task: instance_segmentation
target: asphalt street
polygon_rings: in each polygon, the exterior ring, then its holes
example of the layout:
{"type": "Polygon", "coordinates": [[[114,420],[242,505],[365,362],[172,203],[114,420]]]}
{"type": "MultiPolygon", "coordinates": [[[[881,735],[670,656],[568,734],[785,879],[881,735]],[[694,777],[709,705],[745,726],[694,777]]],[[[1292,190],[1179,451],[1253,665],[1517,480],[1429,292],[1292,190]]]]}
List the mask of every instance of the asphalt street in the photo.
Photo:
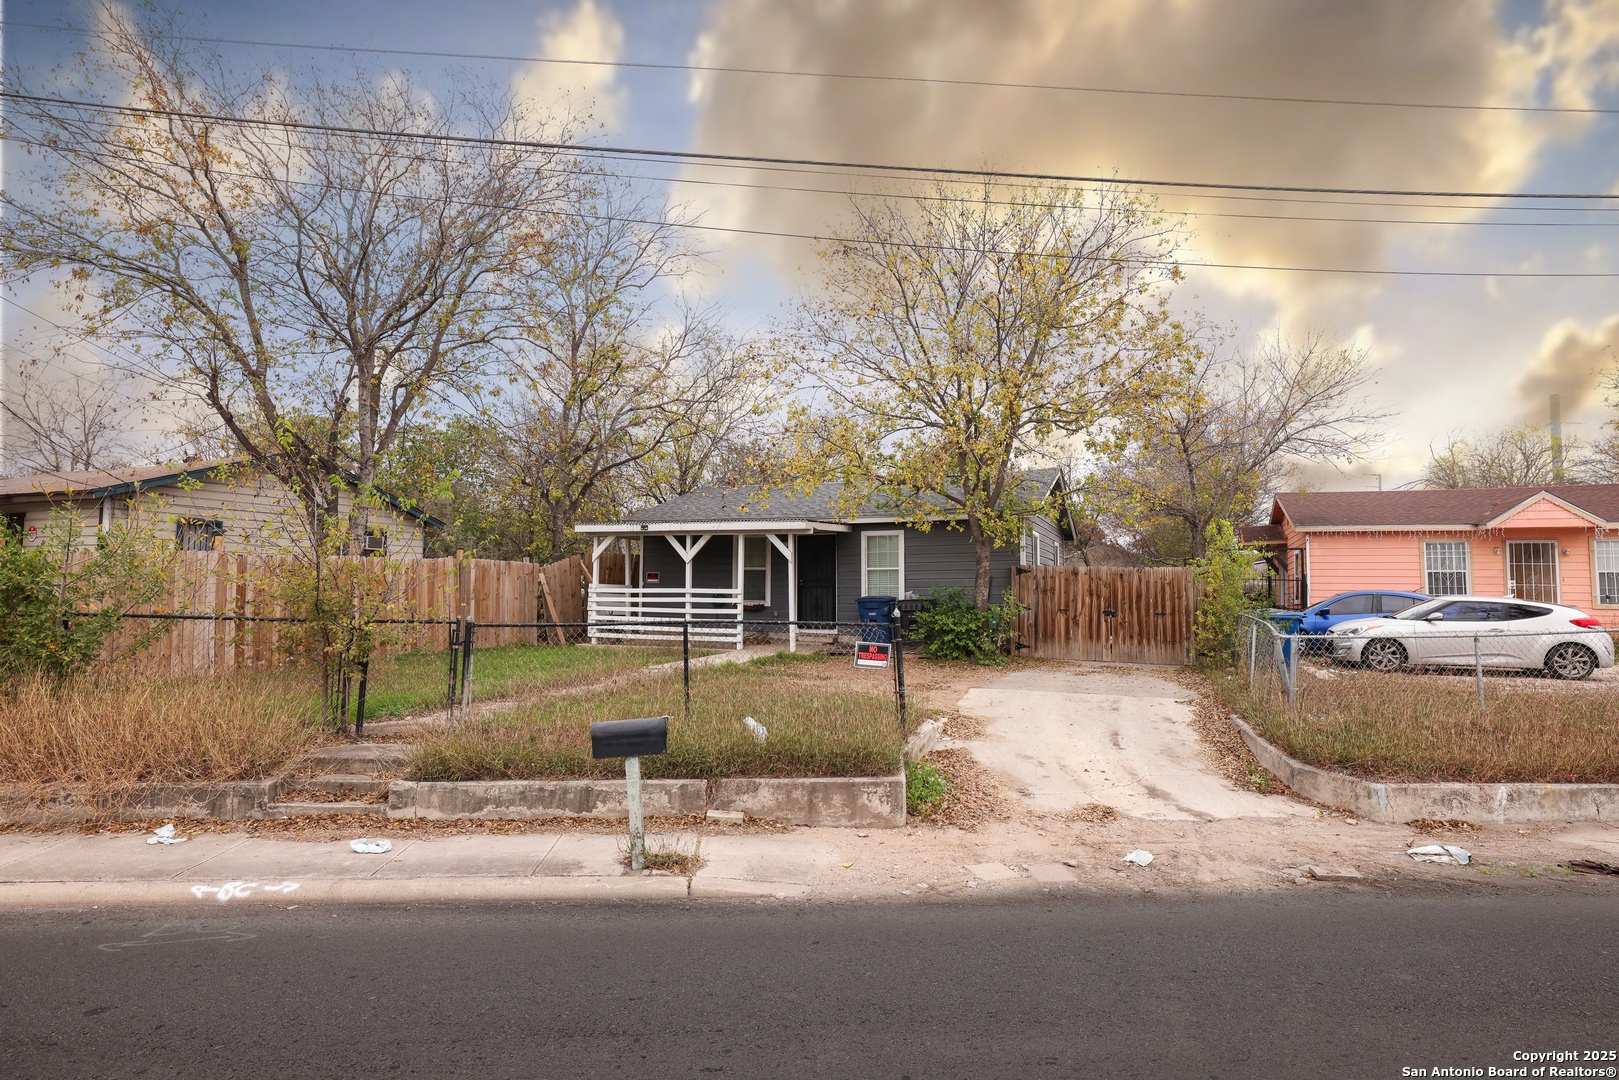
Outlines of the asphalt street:
{"type": "Polygon", "coordinates": [[[1468,899],[1310,892],[1277,900],[1068,899],[1060,903],[920,903],[880,906],[729,903],[249,908],[224,905],[156,911],[11,912],[0,915],[0,1078],[65,1077],[892,1077],[1398,1077],[1402,1068],[1514,1066],[1514,1051],[1619,1050],[1619,894],[1468,899]]]}

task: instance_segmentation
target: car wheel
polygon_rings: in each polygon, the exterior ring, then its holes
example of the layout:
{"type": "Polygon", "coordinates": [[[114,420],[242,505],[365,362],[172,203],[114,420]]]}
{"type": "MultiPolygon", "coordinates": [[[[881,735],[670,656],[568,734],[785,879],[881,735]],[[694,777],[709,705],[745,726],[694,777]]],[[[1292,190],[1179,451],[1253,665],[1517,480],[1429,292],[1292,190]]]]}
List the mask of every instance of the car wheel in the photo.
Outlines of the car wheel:
{"type": "Polygon", "coordinates": [[[1364,666],[1379,672],[1393,672],[1406,664],[1407,658],[1406,650],[1399,642],[1389,639],[1374,639],[1366,644],[1362,652],[1361,661],[1364,666]]]}
{"type": "Polygon", "coordinates": [[[1596,669],[1597,661],[1595,655],[1587,646],[1572,642],[1564,642],[1553,647],[1546,656],[1545,668],[1549,674],[1555,678],[1570,680],[1580,680],[1588,677],[1596,669]]]}

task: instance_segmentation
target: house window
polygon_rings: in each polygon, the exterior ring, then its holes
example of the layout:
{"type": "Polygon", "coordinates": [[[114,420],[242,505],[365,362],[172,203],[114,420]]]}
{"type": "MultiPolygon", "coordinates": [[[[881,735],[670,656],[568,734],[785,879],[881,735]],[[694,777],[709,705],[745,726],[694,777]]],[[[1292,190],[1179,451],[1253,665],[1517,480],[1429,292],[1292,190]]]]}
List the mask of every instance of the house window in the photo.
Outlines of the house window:
{"type": "Polygon", "coordinates": [[[1023,565],[1041,565],[1041,554],[1040,533],[1031,526],[1025,532],[1022,552],[1020,554],[1020,560],[1023,565]]]}
{"type": "Polygon", "coordinates": [[[862,535],[862,595],[885,595],[903,597],[903,532],[867,532],[862,535]]]}
{"type": "Polygon", "coordinates": [[[768,606],[770,601],[770,540],[764,536],[747,536],[742,539],[742,587],[744,604],[754,604],[768,606]]]}
{"type": "Polygon", "coordinates": [[[1598,603],[1604,605],[1619,605],[1619,540],[1599,540],[1595,542],[1598,603]]]}
{"type": "Polygon", "coordinates": [[[1431,596],[1463,595],[1469,593],[1469,544],[1465,541],[1431,541],[1424,543],[1425,591],[1431,596]]]}
{"type": "Polygon", "coordinates": [[[179,518],[176,522],[176,545],[180,551],[212,551],[218,549],[220,540],[224,534],[224,524],[221,519],[179,518]]]}
{"type": "Polygon", "coordinates": [[[14,539],[21,543],[26,534],[26,513],[7,513],[5,517],[4,532],[0,534],[0,542],[5,542],[14,539]]]}

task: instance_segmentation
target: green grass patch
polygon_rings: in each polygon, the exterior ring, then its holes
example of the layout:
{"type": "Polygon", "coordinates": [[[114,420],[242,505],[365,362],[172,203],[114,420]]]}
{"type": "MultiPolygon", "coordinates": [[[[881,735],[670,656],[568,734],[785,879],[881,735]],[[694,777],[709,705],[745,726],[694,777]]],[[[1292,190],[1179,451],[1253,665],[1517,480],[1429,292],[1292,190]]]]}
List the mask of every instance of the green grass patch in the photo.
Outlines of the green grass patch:
{"type": "Polygon", "coordinates": [[[681,673],[655,674],[610,688],[579,692],[525,703],[496,717],[467,723],[429,736],[420,744],[407,772],[411,779],[433,781],[524,779],[615,778],[624,775],[621,759],[592,760],[588,732],[591,722],[645,716],[670,715],[669,753],[642,759],[642,775],[648,778],[863,776],[892,774],[900,769],[902,741],[892,697],[795,680],[796,661],[755,663],[694,669],[690,716],[684,716],[681,673]],[[744,716],[752,716],[770,731],[766,743],[758,743],[742,725],[744,716]]]}
{"type": "MultiPolygon", "coordinates": [[[[662,646],[510,645],[475,650],[472,673],[473,701],[491,700],[578,686],[649,665],[680,660],[681,649],[662,646]]],[[[408,715],[445,706],[448,690],[448,653],[447,649],[383,655],[372,661],[367,682],[366,719],[408,715]]]]}
{"type": "Polygon", "coordinates": [[[935,767],[922,761],[912,761],[906,765],[906,794],[908,815],[926,819],[943,805],[950,788],[948,779],[935,767]]]}
{"type": "Polygon", "coordinates": [[[1333,667],[1319,668],[1324,677],[1301,665],[1295,709],[1289,710],[1284,692],[1248,689],[1245,674],[1210,670],[1210,680],[1226,707],[1247,719],[1263,737],[1302,762],[1380,781],[1450,781],[1484,783],[1619,783],[1619,706],[1611,690],[1583,684],[1564,684],[1545,679],[1487,679],[1485,708],[1482,712],[1472,677],[1374,672],[1333,667]]]}

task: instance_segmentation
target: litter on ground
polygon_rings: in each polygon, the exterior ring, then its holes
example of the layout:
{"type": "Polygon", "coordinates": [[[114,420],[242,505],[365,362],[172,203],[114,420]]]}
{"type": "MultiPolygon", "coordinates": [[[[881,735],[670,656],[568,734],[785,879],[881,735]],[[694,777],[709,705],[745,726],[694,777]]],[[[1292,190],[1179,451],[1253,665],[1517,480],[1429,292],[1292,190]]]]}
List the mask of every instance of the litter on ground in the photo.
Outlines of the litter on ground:
{"type": "Polygon", "coordinates": [[[1144,867],[1154,861],[1154,855],[1144,850],[1138,849],[1132,851],[1122,858],[1122,861],[1144,867]]]}
{"type": "Polygon", "coordinates": [[[380,839],[374,840],[366,838],[360,838],[350,842],[351,849],[357,853],[385,853],[391,850],[392,846],[390,839],[380,839]]]}
{"type": "Polygon", "coordinates": [[[757,743],[764,744],[768,737],[768,729],[750,716],[743,718],[743,723],[757,743]]]}
{"type": "Polygon", "coordinates": [[[1443,844],[1432,844],[1408,849],[1406,853],[1415,860],[1424,862],[1469,865],[1472,855],[1464,849],[1453,845],[1443,844]]]}
{"type": "Polygon", "coordinates": [[[171,823],[162,826],[154,831],[154,835],[146,840],[148,845],[170,845],[184,842],[189,838],[176,836],[176,826],[171,823]]]}

